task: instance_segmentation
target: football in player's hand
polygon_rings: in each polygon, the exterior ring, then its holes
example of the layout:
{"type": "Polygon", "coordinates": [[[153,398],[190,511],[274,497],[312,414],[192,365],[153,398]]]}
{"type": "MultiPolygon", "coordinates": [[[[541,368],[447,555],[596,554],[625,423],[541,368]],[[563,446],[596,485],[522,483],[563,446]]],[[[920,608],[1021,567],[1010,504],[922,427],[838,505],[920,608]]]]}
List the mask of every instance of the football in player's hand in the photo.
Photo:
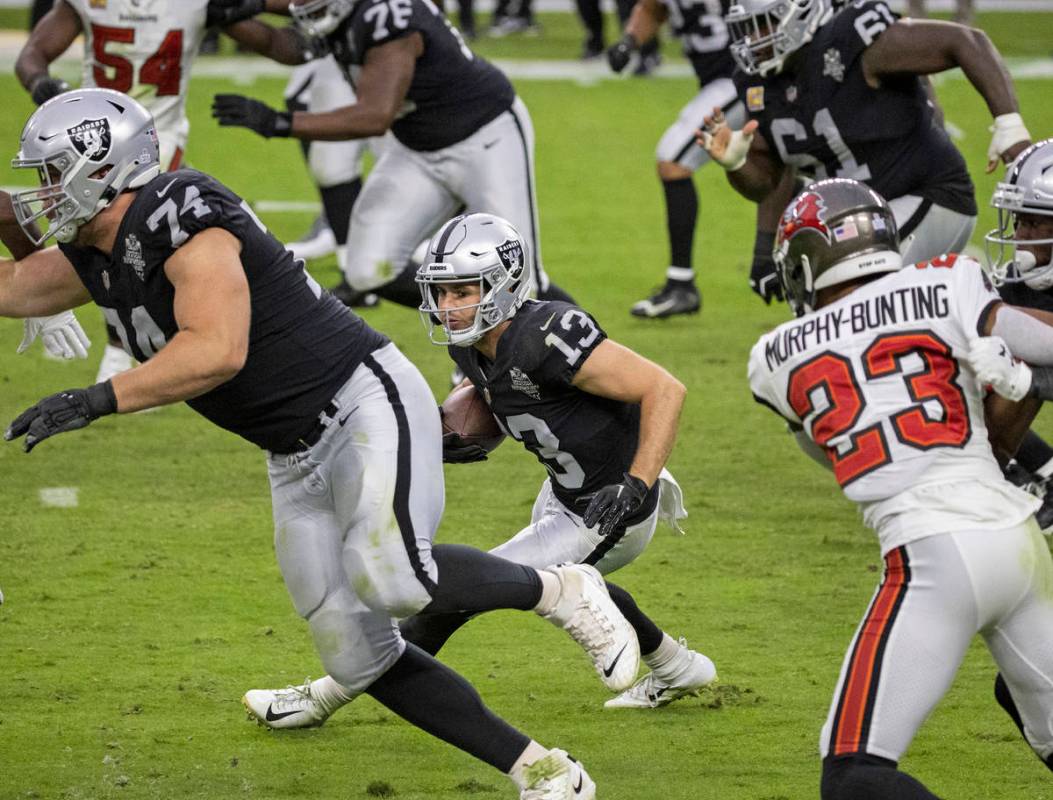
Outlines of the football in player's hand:
{"type": "Polygon", "coordinates": [[[452,434],[464,445],[477,445],[487,452],[493,451],[501,442],[505,436],[484,399],[474,386],[468,385],[454,389],[441,405],[443,433],[444,439],[452,434]]]}

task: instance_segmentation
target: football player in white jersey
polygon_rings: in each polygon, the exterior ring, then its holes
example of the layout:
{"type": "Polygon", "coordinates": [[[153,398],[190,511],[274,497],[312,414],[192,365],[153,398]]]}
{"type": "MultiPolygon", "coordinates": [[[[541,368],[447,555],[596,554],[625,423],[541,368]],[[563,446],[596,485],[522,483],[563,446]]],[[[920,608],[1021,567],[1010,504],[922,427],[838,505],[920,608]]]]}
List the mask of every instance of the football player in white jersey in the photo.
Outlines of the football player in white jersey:
{"type": "MultiPolygon", "coordinates": [[[[84,51],[81,86],[113,89],[128,94],[143,104],[155,118],[163,168],[173,170],[180,168],[189,130],[185,107],[192,65],[208,26],[223,26],[224,32],[252,49],[286,63],[299,63],[303,55],[271,49],[271,38],[261,34],[259,24],[244,20],[272,6],[286,6],[284,0],[78,0],[59,0],[34,28],[16,61],[16,76],[38,105],[70,88],[66,82],[49,74],[49,65],[65,52],[83,33],[84,51]]],[[[97,378],[101,382],[131,367],[131,357],[122,349],[112,330],[97,378]]]]}
{"type": "Polygon", "coordinates": [[[1004,424],[999,409],[967,362],[971,346],[983,335],[996,334],[1037,364],[1053,364],[1053,329],[1001,300],[974,259],[952,255],[903,267],[894,215],[883,198],[860,182],[833,178],[815,183],[791,201],[780,222],[774,254],[780,281],[797,318],[761,337],[750,354],[749,379],[756,400],[783,416],[805,451],[830,468],[848,498],[859,503],[864,521],[877,534],[885,564],[884,576],[848,649],[821,739],[823,800],[857,800],[935,798],[918,780],[895,768],[919,727],[948,689],[974,635],[979,632],[1001,670],[1022,719],[1027,742],[1045,763],[1053,763],[1053,611],[1046,597],[1053,578],[1053,561],[1032,515],[1039,502],[1004,479],[989,442],[985,405],[994,431],[1004,424]]]}

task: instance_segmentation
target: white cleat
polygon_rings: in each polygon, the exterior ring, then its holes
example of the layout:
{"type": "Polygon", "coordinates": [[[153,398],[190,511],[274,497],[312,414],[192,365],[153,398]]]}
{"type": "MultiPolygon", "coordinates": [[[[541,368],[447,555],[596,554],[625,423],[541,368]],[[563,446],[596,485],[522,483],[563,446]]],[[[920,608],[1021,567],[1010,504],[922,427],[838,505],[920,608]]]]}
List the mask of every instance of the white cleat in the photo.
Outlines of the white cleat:
{"type": "Polygon", "coordinates": [[[630,687],[638,673],[640,658],[639,645],[635,632],[609,596],[604,580],[595,567],[579,564],[568,564],[549,569],[560,579],[561,591],[554,609],[544,617],[567,631],[574,640],[585,649],[605,686],[611,691],[620,692],[630,687]]]}
{"type": "Polygon", "coordinates": [[[553,749],[546,755],[524,768],[523,773],[526,785],[520,794],[520,800],[593,800],[596,796],[596,786],[583,767],[563,750],[553,749]]]}
{"type": "Polygon", "coordinates": [[[101,383],[111,379],[118,374],[130,370],[133,365],[132,357],[122,349],[111,344],[107,344],[96,376],[96,383],[101,383]]]}
{"type": "Polygon", "coordinates": [[[290,243],[286,245],[296,259],[310,260],[324,257],[334,254],[337,248],[337,244],[334,233],[322,215],[317,216],[311,227],[302,239],[290,243]]]}
{"type": "Polygon", "coordinates": [[[273,729],[290,729],[318,727],[324,723],[330,714],[312,694],[310,678],[301,686],[291,686],[281,690],[250,690],[242,697],[242,702],[249,714],[249,718],[266,727],[273,729]]]}
{"type": "Polygon", "coordinates": [[[698,652],[687,650],[689,660],[683,668],[664,679],[651,672],[645,675],[626,691],[605,703],[604,708],[659,708],[681,698],[688,696],[697,696],[700,689],[712,683],[717,677],[715,665],[709,658],[698,652]]]}

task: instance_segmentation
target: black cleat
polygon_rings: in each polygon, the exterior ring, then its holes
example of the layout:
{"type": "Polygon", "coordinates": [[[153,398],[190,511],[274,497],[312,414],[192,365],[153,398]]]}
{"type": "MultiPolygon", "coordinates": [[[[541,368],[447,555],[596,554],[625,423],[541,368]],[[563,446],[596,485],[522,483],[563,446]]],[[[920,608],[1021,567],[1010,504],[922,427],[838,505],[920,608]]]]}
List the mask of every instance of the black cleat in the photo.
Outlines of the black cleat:
{"type": "Polygon", "coordinates": [[[680,314],[696,314],[701,308],[701,297],[696,287],[692,284],[668,284],[650,297],[637,302],[631,307],[630,312],[633,316],[644,318],[664,318],[680,314]]]}
{"type": "Polygon", "coordinates": [[[350,287],[346,280],[342,280],[339,284],[329,289],[331,294],[349,308],[367,308],[376,306],[379,302],[378,296],[372,292],[360,292],[350,287]]]}

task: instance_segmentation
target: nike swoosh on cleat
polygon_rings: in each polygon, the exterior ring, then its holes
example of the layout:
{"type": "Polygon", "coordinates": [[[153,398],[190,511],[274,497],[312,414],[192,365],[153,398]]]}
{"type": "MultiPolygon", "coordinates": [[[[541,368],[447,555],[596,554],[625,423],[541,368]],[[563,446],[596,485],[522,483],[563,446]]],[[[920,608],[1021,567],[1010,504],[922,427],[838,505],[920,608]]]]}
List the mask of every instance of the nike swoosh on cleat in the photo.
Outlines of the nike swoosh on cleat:
{"type": "Polygon", "coordinates": [[[608,667],[604,668],[603,673],[605,677],[609,678],[612,674],[625,650],[627,644],[622,646],[623,647],[615,657],[608,667]]]}
{"type": "Polygon", "coordinates": [[[583,786],[583,775],[581,771],[579,771],[577,783],[573,788],[574,794],[580,794],[583,786]]]}
{"type": "Polygon", "coordinates": [[[265,717],[268,722],[271,722],[279,720],[297,713],[300,713],[296,710],[286,712],[276,713],[272,711],[272,705],[269,705],[265,717]]]}

